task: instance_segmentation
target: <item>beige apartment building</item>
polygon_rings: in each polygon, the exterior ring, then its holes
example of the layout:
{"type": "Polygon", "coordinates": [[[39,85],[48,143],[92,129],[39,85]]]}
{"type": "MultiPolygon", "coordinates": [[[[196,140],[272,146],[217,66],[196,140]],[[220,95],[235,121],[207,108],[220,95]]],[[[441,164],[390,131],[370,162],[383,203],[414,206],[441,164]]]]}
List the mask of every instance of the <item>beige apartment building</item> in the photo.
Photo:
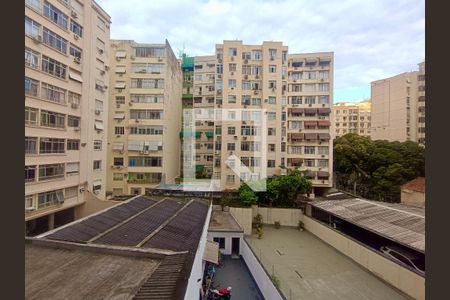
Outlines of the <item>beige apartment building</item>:
{"type": "MultiPolygon", "coordinates": [[[[190,85],[186,85],[183,97],[184,106],[192,104],[194,109],[204,107],[216,109],[214,123],[198,124],[205,127],[196,127],[196,144],[202,144],[203,130],[209,131],[214,130],[213,136],[214,148],[208,147],[205,153],[199,151],[200,160],[204,157],[208,159],[213,155],[213,179],[220,181],[220,190],[235,190],[241,185],[241,178],[254,179],[286,174],[286,168],[300,168],[312,181],[315,189],[332,187],[332,132],[331,113],[333,82],[333,53],[288,54],[288,47],[279,42],[265,42],[261,45],[246,45],[239,41],[224,41],[223,45],[217,43],[215,57],[195,57],[193,71],[193,102],[189,101],[190,85]],[[205,79],[202,72],[206,72],[207,85],[201,87],[202,98],[198,96],[199,87],[205,79]],[[235,173],[238,164],[247,168],[235,173]],[[229,157],[236,155],[242,162],[237,162],[229,157]]],[[[186,68],[184,73],[191,77],[188,64],[184,64],[186,68]]],[[[210,165],[205,162],[205,168],[210,165]]]]}
{"type": "Polygon", "coordinates": [[[25,7],[25,217],[27,234],[35,234],[59,226],[76,218],[78,210],[86,201],[87,196],[105,198],[106,133],[105,124],[107,120],[108,104],[107,86],[109,81],[108,72],[110,27],[110,17],[98,4],[91,0],[80,1],[48,0],[25,0],[25,7]]]}
{"type": "Polygon", "coordinates": [[[406,72],[393,77],[372,82],[371,85],[371,98],[372,102],[371,115],[371,138],[375,140],[379,139],[393,141],[399,141],[403,142],[408,140],[418,142],[425,145],[425,66],[424,62],[419,65],[419,71],[406,72]]]}
{"type": "Polygon", "coordinates": [[[145,194],[145,188],[153,187],[161,183],[174,183],[180,172],[180,143],[179,134],[181,127],[181,112],[182,74],[180,65],[166,39],[165,44],[143,44],[128,40],[111,40],[110,61],[111,69],[110,80],[111,84],[110,93],[110,106],[108,122],[108,161],[105,170],[107,174],[107,191],[113,195],[132,194],[145,194]]]}
{"type": "Polygon", "coordinates": [[[339,137],[348,133],[352,133],[357,134],[363,136],[370,137],[371,117],[371,100],[365,100],[358,102],[338,102],[334,104],[333,108],[333,112],[335,128],[335,138],[339,137]]]}

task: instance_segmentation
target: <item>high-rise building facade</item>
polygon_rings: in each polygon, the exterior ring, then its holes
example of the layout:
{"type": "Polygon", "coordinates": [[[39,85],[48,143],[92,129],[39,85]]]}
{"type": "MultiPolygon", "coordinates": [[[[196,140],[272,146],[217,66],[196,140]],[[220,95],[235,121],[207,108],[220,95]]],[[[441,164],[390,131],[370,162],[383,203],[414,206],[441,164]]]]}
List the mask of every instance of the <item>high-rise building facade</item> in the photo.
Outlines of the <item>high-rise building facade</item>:
{"type": "Polygon", "coordinates": [[[314,188],[329,188],[332,184],[332,132],[331,113],[333,82],[333,53],[288,54],[288,47],[279,42],[265,42],[261,45],[246,45],[239,41],[226,41],[216,45],[215,57],[195,57],[192,62],[185,61],[185,85],[183,99],[184,107],[215,109],[214,117],[206,122],[197,121],[195,135],[196,151],[195,158],[198,170],[209,170],[212,158],[212,179],[220,181],[220,190],[233,190],[239,187],[242,179],[258,179],[265,175],[269,177],[286,174],[286,168],[299,168],[313,183],[314,188]],[[237,175],[235,167],[236,162],[229,159],[234,155],[240,159],[239,164],[247,169],[237,175]]]}
{"type": "Polygon", "coordinates": [[[410,140],[425,145],[425,63],[419,64],[419,71],[415,71],[403,73],[390,78],[375,81],[371,83],[371,99],[372,103],[371,114],[371,138],[375,140],[404,141],[410,140]]]}
{"type": "Polygon", "coordinates": [[[87,194],[101,198],[105,197],[106,131],[105,125],[108,108],[108,94],[106,90],[109,81],[107,66],[109,59],[110,17],[98,4],[91,0],[82,1],[26,0],[25,4],[25,213],[26,229],[29,234],[33,234],[40,230],[50,229],[73,220],[76,216],[78,208],[85,203],[87,194]]]}
{"type": "Polygon", "coordinates": [[[179,135],[181,124],[182,71],[179,63],[167,41],[163,44],[143,44],[128,40],[111,40],[111,56],[110,63],[111,67],[110,110],[108,124],[109,129],[107,175],[107,191],[115,195],[128,194],[143,194],[146,188],[153,187],[161,183],[174,183],[180,172],[180,142],[179,135]]]}
{"type": "Polygon", "coordinates": [[[333,107],[333,111],[335,130],[335,137],[339,137],[348,133],[352,133],[357,134],[363,136],[370,137],[371,117],[371,104],[370,100],[366,100],[358,102],[339,102],[335,103],[333,107]]]}

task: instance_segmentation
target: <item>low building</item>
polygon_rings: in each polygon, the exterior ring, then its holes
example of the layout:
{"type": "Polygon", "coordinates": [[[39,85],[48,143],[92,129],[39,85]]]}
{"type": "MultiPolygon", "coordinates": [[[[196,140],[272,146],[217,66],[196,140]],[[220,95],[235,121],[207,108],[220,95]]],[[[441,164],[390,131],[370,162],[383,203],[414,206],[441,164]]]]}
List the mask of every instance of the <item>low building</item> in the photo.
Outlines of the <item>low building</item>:
{"type": "Polygon", "coordinates": [[[210,241],[214,241],[218,243],[220,252],[225,255],[231,255],[238,258],[240,257],[241,251],[242,240],[244,235],[244,231],[230,212],[227,212],[219,210],[213,210],[209,226],[207,238],[210,241]]]}
{"type": "Polygon", "coordinates": [[[105,210],[33,238],[28,238],[25,249],[26,263],[26,288],[25,293],[27,299],[47,299],[51,298],[90,299],[198,299],[205,264],[203,258],[206,245],[207,224],[209,223],[211,208],[206,202],[194,199],[183,201],[167,198],[157,201],[146,197],[138,196],[105,210]],[[35,257],[47,257],[36,261],[35,257]]]}
{"type": "Polygon", "coordinates": [[[416,179],[412,180],[401,186],[401,203],[406,205],[424,208],[425,206],[425,177],[417,177],[416,179]]]}

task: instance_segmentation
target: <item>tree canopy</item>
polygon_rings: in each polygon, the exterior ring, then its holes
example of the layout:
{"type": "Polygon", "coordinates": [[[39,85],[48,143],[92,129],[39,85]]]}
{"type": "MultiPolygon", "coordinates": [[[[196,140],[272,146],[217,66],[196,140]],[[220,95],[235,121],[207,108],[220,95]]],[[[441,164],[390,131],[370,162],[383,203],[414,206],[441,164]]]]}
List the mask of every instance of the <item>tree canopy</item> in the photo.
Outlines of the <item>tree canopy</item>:
{"type": "Polygon", "coordinates": [[[373,141],[369,138],[353,134],[347,134],[336,139],[334,147],[335,170],[337,175],[337,181],[338,187],[343,187],[348,189],[352,189],[358,186],[358,191],[361,195],[372,199],[396,202],[400,201],[400,186],[408,181],[420,176],[425,176],[425,149],[417,143],[409,141],[403,142],[391,142],[384,140],[379,140],[373,141]]]}

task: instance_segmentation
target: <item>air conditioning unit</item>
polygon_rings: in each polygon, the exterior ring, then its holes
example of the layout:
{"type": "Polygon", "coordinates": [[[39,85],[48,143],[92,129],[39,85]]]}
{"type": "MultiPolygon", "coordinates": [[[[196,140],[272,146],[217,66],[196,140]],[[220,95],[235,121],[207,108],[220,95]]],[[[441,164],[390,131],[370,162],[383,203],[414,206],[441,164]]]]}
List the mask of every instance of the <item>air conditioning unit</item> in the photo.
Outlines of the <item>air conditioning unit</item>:
{"type": "Polygon", "coordinates": [[[95,190],[94,192],[93,190],[94,194],[99,194],[101,192],[99,190],[95,190]]]}
{"type": "Polygon", "coordinates": [[[260,78],[259,75],[256,75],[255,78],[258,79],[260,78]]]}
{"type": "Polygon", "coordinates": [[[312,107],[312,104],[307,105],[310,107],[312,107]]]}
{"type": "Polygon", "coordinates": [[[238,137],[236,136],[234,136],[234,138],[236,141],[238,137]]]}
{"type": "Polygon", "coordinates": [[[326,155],[322,154],[321,157],[324,158],[325,156],[326,155]]]}
{"type": "Polygon", "coordinates": [[[163,61],[163,58],[162,57],[158,57],[158,61],[161,61],[159,62],[163,61]]]}
{"type": "Polygon", "coordinates": [[[248,64],[248,59],[245,59],[244,62],[244,64],[248,64]]]}
{"type": "Polygon", "coordinates": [[[117,103],[116,108],[120,108],[120,104],[118,104],[117,103]]]}
{"type": "Polygon", "coordinates": [[[138,123],[139,123],[139,119],[135,119],[135,122],[138,123]]]}
{"type": "Polygon", "coordinates": [[[71,16],[76,19],[77,17],[78,19],[78,16],[77,12],[76,12],[72,10],[71,12],[71,16]]]}
{"type": "Polygon", "coordinates": [[[230,59],[230,61],[234,61],[234,56],[231,56],[230,59]]]}
{"type": "Polygon", "coordinates": [[[298,81],[296,80],[295,78],[293,81],[294,83],[298,81]]]}
{"type": "Polygon", "coordinates": [[[230,72],[230,75],[234,75],[234,72],[230,72]]]}
{"type": "Polygon", "coordinates": [[[218,63],[222,63],[222,59],[218,59],[218,63]]]}
{"type": "Polygon", "coordinates": [[[320,79],[320,82],[324,82],[324,79],[320,79]]]}
{"type": "Polygon", "coordinates": [[[133,106],[132,102],[128,102],[129,106],[133,106]]]}
{"type": "Polygon", "coordinates": [[[80,193],[83,193],[85,190],[84,186],[83,188],[82,186],[79,190],[80,193]]]}
{"type": "Polygon", "coordinates": [[[28,207],[24,209],[27,211],[25,212],[31,212],[35,210],[37,210],[33,207],[28,207]]]}
{"type": "Polygon", "coordinates": [[[243,140],[247,140],[247,136],[245,136],[244,135],[243,140]]]}
{"type": "Polygon", "coordinates": [[[74,131],[80,131],[80,127],[74,127],[74,131]]]}
{"type": "Polygon", "coordinates": [[[110,68],[108,65],[105,65],[104,67],[107,72],[110,68]]]}
{"type": "Polygon", "coordinates": [[[59,199],[58,198],[57,203],[60,204],[64,203],[64,199],[59,199]]]}
{"type": "Polygon", "coordinates": [[[98,49],[98,52],[101,54],[105,53],[104,52],[104,50],[102,49],[98,49]]]}
{"type": "Polygon", "coordinates": [[[273,86],[272,91],[275,92],[276,88],[274,87],[273,86]]]}
{"type": "Polygon", "coordinates": [[[131,60],[135,60],[135,56],[133,55],[131,55],[130,58],[131,60]]]}
{"type": "Polygon", "coordinates": [[[273,61],[275,58],[273,57],[269,57],[271,58],[269,59],[273,61]]]}
{"type": "Polygon", "coordinates": [[[102,112],[101,111],[100,109],[95,109],[95,114],[98,115],[102,112]]]}
{"type": "Polygon", "coordinates": [[[221,79],[222,78],[222,74],[218,74],[218,79],[221,79]]]}
{"type": "Polygon", "coordinates": [[[81,63],[81,59],[78,57],[74,57],[74,59],[73,59],[75,63],[80,64],[81,63]]]}
{"type": "Polygon", "coordinates": [[[322,107],[325,107],[325,104],[322,104],[322,107]]]}
{"type": "Polygon", "coordinates": [[[33,37],[33,41],[37,43],[41,43],[42,41],[42,36],[40,35],[36,35],[38,36],[33,37]]]}
{"type": "Polygon", "coordinates": [[[76,103],[72,103],[71,106],[71,108],[75,109],[79,107],[80,106],[76,103]]]}
{"type": "Polygon", "coordinates": [[[100,70],[100,74],[103,75],[105,74],[105,70],[100,70]]]}
{"type": "Polygon", "coordinates": [[[244,79],[248,79],[248,75],[244,75],[244,79]]]}

